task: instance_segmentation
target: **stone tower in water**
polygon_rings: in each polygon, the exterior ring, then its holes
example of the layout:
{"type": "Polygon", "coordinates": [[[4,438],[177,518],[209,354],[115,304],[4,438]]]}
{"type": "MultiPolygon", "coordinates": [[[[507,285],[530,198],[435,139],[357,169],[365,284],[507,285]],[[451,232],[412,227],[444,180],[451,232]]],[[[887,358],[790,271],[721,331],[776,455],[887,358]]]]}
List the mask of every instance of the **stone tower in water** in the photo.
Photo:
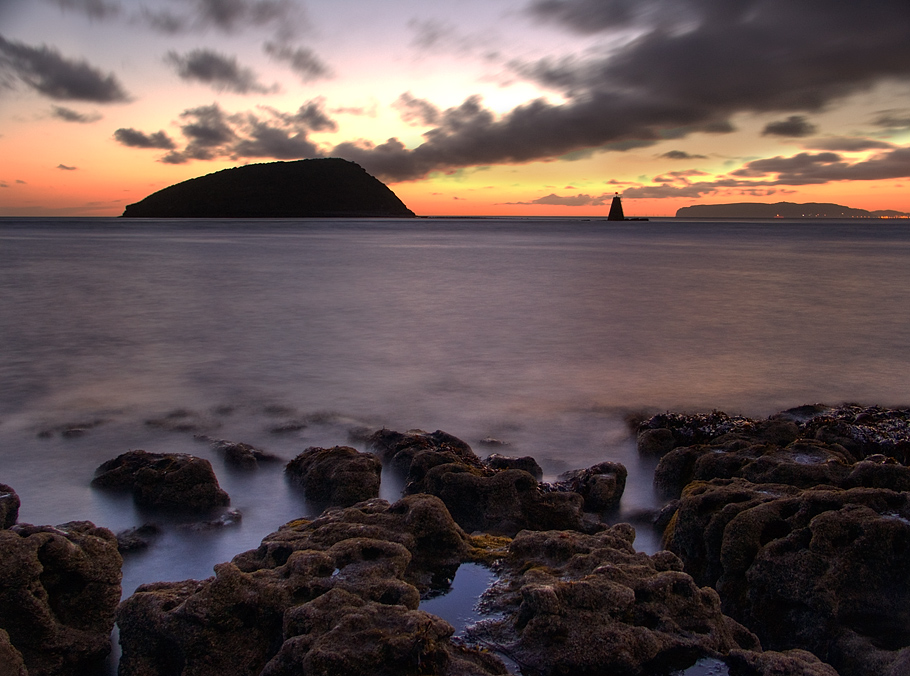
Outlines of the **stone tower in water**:
{"type": "Polygon", "coordinates": [[[618,193],[616,193],[612,200],[611,206],[607,220],[610,221],[621,221],[625,220],[620,197],[618,193]]]}

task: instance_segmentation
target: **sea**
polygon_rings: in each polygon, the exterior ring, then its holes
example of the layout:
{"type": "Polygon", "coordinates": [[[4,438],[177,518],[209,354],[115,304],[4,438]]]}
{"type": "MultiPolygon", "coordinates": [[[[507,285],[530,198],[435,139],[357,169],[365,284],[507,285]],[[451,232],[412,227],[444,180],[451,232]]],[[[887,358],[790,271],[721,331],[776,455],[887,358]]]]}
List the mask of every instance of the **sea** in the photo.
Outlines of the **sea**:
{"type": "MultiPolygon", "coordinates": [[[[808,403],[910,406],[910,220],[610,221],[593,218],[450,218],[327,220],[166,220],[102,218],[0,218],[0,482],[12,486],[21,498],[20,522],[51,525],[84,519],[117,532],[154,522],[160,530],[146,550],[124,556],[123,597],[146,582],[207,578],[215,564],[229,560],[290,520],[319,513],[284,477],[283,464],[310,446],[349,445],[364,451],[366,435],[381,428],[443,430],[468,442],[482,458],[493,452],[537,458],[549,482],[564,472],[608,460],[624,463],[630,475],[620,507],[603,519],[634,523],[639,550],[653,553],[661,545],[648,520],[660,503],[652,488],[653,459],[639,458],[630,421],[663,411],[716,411],[760,417],[808,403]],[[89,484],[99,464],[131,449],[188,453],[209,459],[236,512],[208,518],[144,512],[127,497],[94,489],[89,484]],[[219,439],[247,443],[283,459],[250,472],[231,471],[211,445],[219,439]]],[[[402,479],[384,472],[381,496],[392,501],[401,496],[402,479]]]]}

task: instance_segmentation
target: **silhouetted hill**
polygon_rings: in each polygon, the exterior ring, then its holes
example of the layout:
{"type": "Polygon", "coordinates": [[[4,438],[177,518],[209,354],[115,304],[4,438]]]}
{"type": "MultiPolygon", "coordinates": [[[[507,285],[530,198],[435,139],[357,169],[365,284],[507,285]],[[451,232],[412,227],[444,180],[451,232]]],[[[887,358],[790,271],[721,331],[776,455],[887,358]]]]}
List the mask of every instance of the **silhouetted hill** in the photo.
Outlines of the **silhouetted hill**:
{"type": "Polygon", "coordinates": [[[808,203],[802,204],[786,202],[779,202],[773,204],[757,203],[706,204],[680,208],[675,215],[680,218],[811,218],[876,218],[909,216],[904,213],[890,210],[870,211],[829,203],[808,203]]]}
{"type": "Polygon", "coordinates": [[[123,217],[187,218],[292,218],[315,217],[411,217],[415,216],[388,187],[355,163],[336,158],[255,164],[228,169],[172,185],[126,207],[123,217]]]}

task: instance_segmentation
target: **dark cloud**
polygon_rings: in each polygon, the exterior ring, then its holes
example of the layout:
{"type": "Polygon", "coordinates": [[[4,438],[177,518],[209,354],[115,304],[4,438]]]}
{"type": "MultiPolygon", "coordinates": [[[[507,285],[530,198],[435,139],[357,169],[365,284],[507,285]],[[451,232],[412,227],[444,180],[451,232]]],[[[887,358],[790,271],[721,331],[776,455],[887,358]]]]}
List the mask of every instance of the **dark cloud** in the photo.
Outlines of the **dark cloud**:
{"type": "Polygon", "coordinates": [[[78,100],[102,103],[124,102],[128,100],[128,95],[113,74],[106,75],[86,62],[67,59],[55,50],[45,45],[34,47],[21,43],[9,41],[0,36],[0,71],[17,78],[30,87],[44,95],[56,100],[78,100]]]}
{"type": "Polygon", "coordinates": [[[172,51],[167,54],[165,61],[174,66],[179,76],[184,80],[201,82],[221,91],[229,91],[240,94],[259,93],[274,93],[278,89],[277,84],[267,87],[259,83],[257,75],[251,70],[240,66],[235,57],[231,57],[206,49],[196,49],[183,56],[172,51]]]}
{"type": "Polygon", "coordinates": [[[675,150],[671,150],[660,155],[659,157],[665,159],[680,160],[703,159],[707,159],[707,156],[698,154],[691,154],[684,151],[675,150]]]}
{"type": "MultiPolygon", "coordinates": [[[[284,113],[268,107],[260,107],[257,112],[228,114],[217,104],[189,109],[182,113],[180,128],[186,142],[182,150],[175,145],[159,147],[170,150],[160,161],[171,164],[180,164],[195,160],[266,158],[282,160],[316,157],[323,155],[316,144],[309,139],[310,132],[336,131],[337,125],[324,111],[322,99],[316,99],[301,106],[296,113],[284,113]]],[[[118,131],[115,135],[119,142],[136,147],[157,147],[128,141],[142,141],[157,136],[148,136],[131,129],[118,131]]]]}
{"type": "Polygon", "coordinates": [[[59,6],[62,10],[73,11],[83,13],[93,19],[104,19],[119,15],[121,11],[120,4],[106,0],[46,0],[50,3],[59,6]]]}
{"type": "Polygon", "coordinates": [[[438,108],[433,104],[427,100],[414,97],[410,92],[405,92],[399,96],[392,105],[399,113],[402,120],[410,124],[416,125],[427,126],[435,124],[439,121],[441,114],[438,108]]]}
{"type": "Polygon", "coordinates": [[[10,187],[9,184],[4,181],[0,181],[0,188],[8,188],[10,187]]]}
{"type": "Polygon", "coordinates": [[[861,137],[829,137],[825,138],[814,139],[808,142],[804,143],[804,147],[819,150],[825,150],[837,152],[859,152],[895,148],[894,144],[878,140],[861,137]]]}
{"type": "Polygon", "coordinates": [[[142,20],[156,30],[167,33],[178,33],[205,30],[211,28],[230,33],[252,26],[274,26],[279,34],[285,37],[292,35],[303,21],[299,5],[291,0],[184,0],[182,13],[168,10],[153,10],[143,7],[140,14],[142,20]]]}
{"type": "Polygon", "coordinates": [[[817,127],[809,122],[805,116],[797,115],[793,115],[784,120],[768,123],[762,131],[762,135],[767,135],[787,137],[803,137],[810,136],[817,132],[817,127]]]}
{"type": "Polygon", "coordinates": [[[58,164],[56,168],[61,170],[68,171],[73,171],[77,170],[77,167],[73,166],[68,166],[61,163],[62,164],[58,164]]]}
{"type": "Polygon", "coordinates": [[[119,128],[114,133],[115,139],[121,144],[128,147],[158,149],[175,149],[176,145],[164,131],[160,131],[150,134],[146,134],[132,128],[119,128]]]}
{"type": "Polygon", "coordinates": [[[291,68],[300,78],[304,82],[309,82],[318,79],[326,78],[331,76],[331,69],[311,50],[304,48],[293,48],[288,45],[274,42],[267,42],[264,46],[265,52],[275,60],[288,62],[291,68]]]}
{"type": "MultiPolygon", "coordinates": [[[[635,0],[541,0],[528,6],[534,17],[556,23],[571,32],[589,34],[632,28],[638,37],[621,43],[607,54],[590,51],[577,56],[510,64],[513,73],[561,94],[560,104],[543,98],[525,103],[503,115],[495,115],[474,96],[455,108],[443,112],[418,146],[408,149],[397,138],[381,143],[351,142],[339,145],[332,153],[354,160],[385,181],[409,180],[458,167],[577,157],[596,151],[619,151],[700,133],[722,133],[734,130],[729,120],[735,114],[778,112],[799,114],[819,110],[842,98],[888,81],[910,82],[910,5],[904,0],[879,0],[865,4],[861,12],[849,3],[782,3],[777,0],[635,0]]],[[[421,45],[434,48],[445,36],[445,26],[423,24],[421,45]]]]}
{"type": "Polygon", "coordinates": [[[52,106],[52,116],[68,122],[83,123],[91,123],[103,119],[101,115],[97,113],[84,114],[66,107],[60,106],[52,106]]]}
{"type": "Polygon", "coordinates": [[[891,110],[880,112],[873,123],[877,126],[893,129],[905,129],[910,128],[910,111],[904,110],[891,110]]]}

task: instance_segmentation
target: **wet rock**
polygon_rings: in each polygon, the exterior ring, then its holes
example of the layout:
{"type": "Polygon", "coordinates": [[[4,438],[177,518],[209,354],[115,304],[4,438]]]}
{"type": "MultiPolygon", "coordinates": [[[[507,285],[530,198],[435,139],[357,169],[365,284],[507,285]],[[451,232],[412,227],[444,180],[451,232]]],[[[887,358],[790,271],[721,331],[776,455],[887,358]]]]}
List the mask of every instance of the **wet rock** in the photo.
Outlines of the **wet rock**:
{"type": "Polygon", "coordinates": [[[454,436],[440,430],[430,433],[419,430],[413,430],[403,433],[386,429],[375,432],[369,439],[367,447],[385,463],[405,474],[409,473],[411,464],[416,455],[425,451],[432,451],[451,454],[461,462],[474,467],[482,466],[480,459],[473,451],[469,444],[454,436]]]}
{"type": "Polygon", "coordinates": [[[157,536],[161,534],[161,530],[156,524],[144,524],[141,526],[127,529],[116,534],[118,551],[122,554],[146,549],[157,536]]]}
{"type": "Polygon", "coordinates": [[[0,529],[7,529],[13,526],[17,521],[20,504],[20,500],[13,488],[4,484],[0,484],[0,529]]]}
{"type": "Polygon", "coordinates": [[[668,546],[680,555],[695,578],[714,585],[721,595],[725,612],[755,631],[765,647],[777,650],[804,648],[832,665],[841,676],[870,676],[888,673],[910,649],[910,579],[905,564],[910,545],[910,494],[883,489],[863,488],[842,489],[821,487],[803,490],[787,485],[754,484],[736,479],[695,484],[686,489],[674,522],[668,530],[668,546]]]}
{"type": "Polygon", "coordinates": [[[783,652],[769,651],[761,652],[738,650],[731,650],[724,660],[729,667],[731,676],[839,676],[833,667],[820,660],[813,654],[803,650],[795,649],[783,652]]]}
{"type": "Polygon", "coordinates": [[[543,476],[543,470],[534,458],[530,456],[517,457],[513,456],[507,456],[494,453],[489,456],[483,463],[494,470],[515,469],[526,471],[540,481],[543,476]]]}
{"type": "Polygon", "coordinates": [[[476,467],[460,462],[447,462],[446,454],[429,451],[415,456],[405,491],[409,495],[425,493],[439,497],[445,504],[453,519],[468,532],[478,531],[511,536],[524,529],[542,530],[565,529],[579,530],[596,529],[599,523],[585,518],[583,507],[584,499],[575,492],[546,490],[530,473],[514,469],[495,471],[485,467],[476,467]],[[423,466],[429,462],[440,461],[432,465],[416,479],[414,468],[423,466]]]}
{"type": "Polygon", "coordinates": [[[370,453],[362,453],[351,447],[337,446],[328,449],[315,447],[310,447],[287,464],[285,471],[287,476],[296,484],[300,486],[309,500],[327,505],[347,507],[359,502],[378,497],[382,465],[378,457],[370,453]]]}
{"type": "Polygon", "coordinates": [[[117,615],[123,651],[120,676],[182,673],[200,676],[317,673],[326,674],[395,673],[410,674],[425,673],[428,668],[439,674],[503,674],[505,670],[496,658],[450,644],[451,627],[440,619],[419,611],[420,589],[428,590],[436,580],[450,579],[455,568],[471,554],[470,539],[452,520],[441,501],[426,494],[405,498],[393,504],[377,499],[348,508],[327,510],[319,519],[294,521],[264,539],[260,547],[215,567],[215,576],[206,580],[144,585],[121,605],[117,615]]]}
{"type": "Polygon", "coordinates": [[[584,510],[598,512],[617,507],[623,494],[627,477],[627,470],[622,464],[607,461],[583,470],[577,470],[560,475],[558,485],[572,491],[579,493],[584,498],[584,510]]]}
{"type": "Polygon", "coordinates": [[[223,440],[212,441],[212,448],[224,458],[225,464],[233,468],[243,470],[252,470],[257,468],[261,462],[276,462],[280,460],[277,456],[258,449],[246,443],[223,440]]]}
{"type": "Polygon", "coordinates": [[[0,629],[0,676],[28,676],[21,653],[10,643],[9,636],[5,630],[0,629]]]}
{"type": "Polygon", "coordinates": [[[627,524],[620,524],[595,535],[567,532],[522,532],[515,538],[503,563],[501,581],[484,596],[487,610],[499,614],[468,629],[467,638],[503,650],[522,666],[522,671],[545,676],[570,673],[642,676],[687,666],[697,657],[759,647],[756,638],[740,625],[722,614],[717,593],[709,588],[699,588],[682,569],[682,562],[668,551],[649,556],[634,550],[634,530],[627,524]]]}
{"type": "Polygon", "coordinates": [[[146,420],[145,424],[150,427],[158,428],[166,431],[203,434],[213,431],[221,426],[220,421],[186,409],[178,409],[168,413],[161,417],[146,420]]]}
{"type": "Polygon", "coordinates": [[[666,428],[659,428],[651,429],[647,428],[641,430],[638,434],[637,440],[638,450],[642,455],[663,455],[679,445],[671,429],[666,428]]]}
{"type": "Polygon", "coordinates": [[[187,530],[200,532],[214,530],[239,525],[242,520],[242,513],[236,509],[232,509],[226,511],[217,518],[180,525],[177,527],[182,530],[187,530]]]}
{"type": "Polygon", "coordinates": [[[227,505],[230,501],[228,494],[222,490],[208,460],[185,454],[160,454],[135,449],[102,464],[97,470],[91,485],[100,488],[126,490],[131,491],[137,504],[145,507],[175,509],[204,510],[227,505]]]}
{"type": "MultiPolygon", "coordinates": [[[[110,634],[113,627],[115,611],[120,598],[121,563],[115,536],[108,530],[84,521],[64,524],[56,527],[21,524],[0,532],[0,626],[8,635],[10,644],[22,657],[30,676],[58,676],[78,673],[103,659],[110,651],[110,634]]],[[[0,640],[0,655],[4,651],[0,640]]]]}
{"type": "Polygon", "coordinates": [[[712,440],[726,434],[754,429],[755,421],[742,416],[730,416],[723,412],[714,411],[706,414],[697,414],[665,413],[655,415],[641,423],[638,429],[639,444],[640,450],[642,439],[645,446],[642,452],[648,454],[660,454],[674,447],[708,443],[712,440]],[[666,430],[666,432],[656,432],[656,430],[666,430]]]}

